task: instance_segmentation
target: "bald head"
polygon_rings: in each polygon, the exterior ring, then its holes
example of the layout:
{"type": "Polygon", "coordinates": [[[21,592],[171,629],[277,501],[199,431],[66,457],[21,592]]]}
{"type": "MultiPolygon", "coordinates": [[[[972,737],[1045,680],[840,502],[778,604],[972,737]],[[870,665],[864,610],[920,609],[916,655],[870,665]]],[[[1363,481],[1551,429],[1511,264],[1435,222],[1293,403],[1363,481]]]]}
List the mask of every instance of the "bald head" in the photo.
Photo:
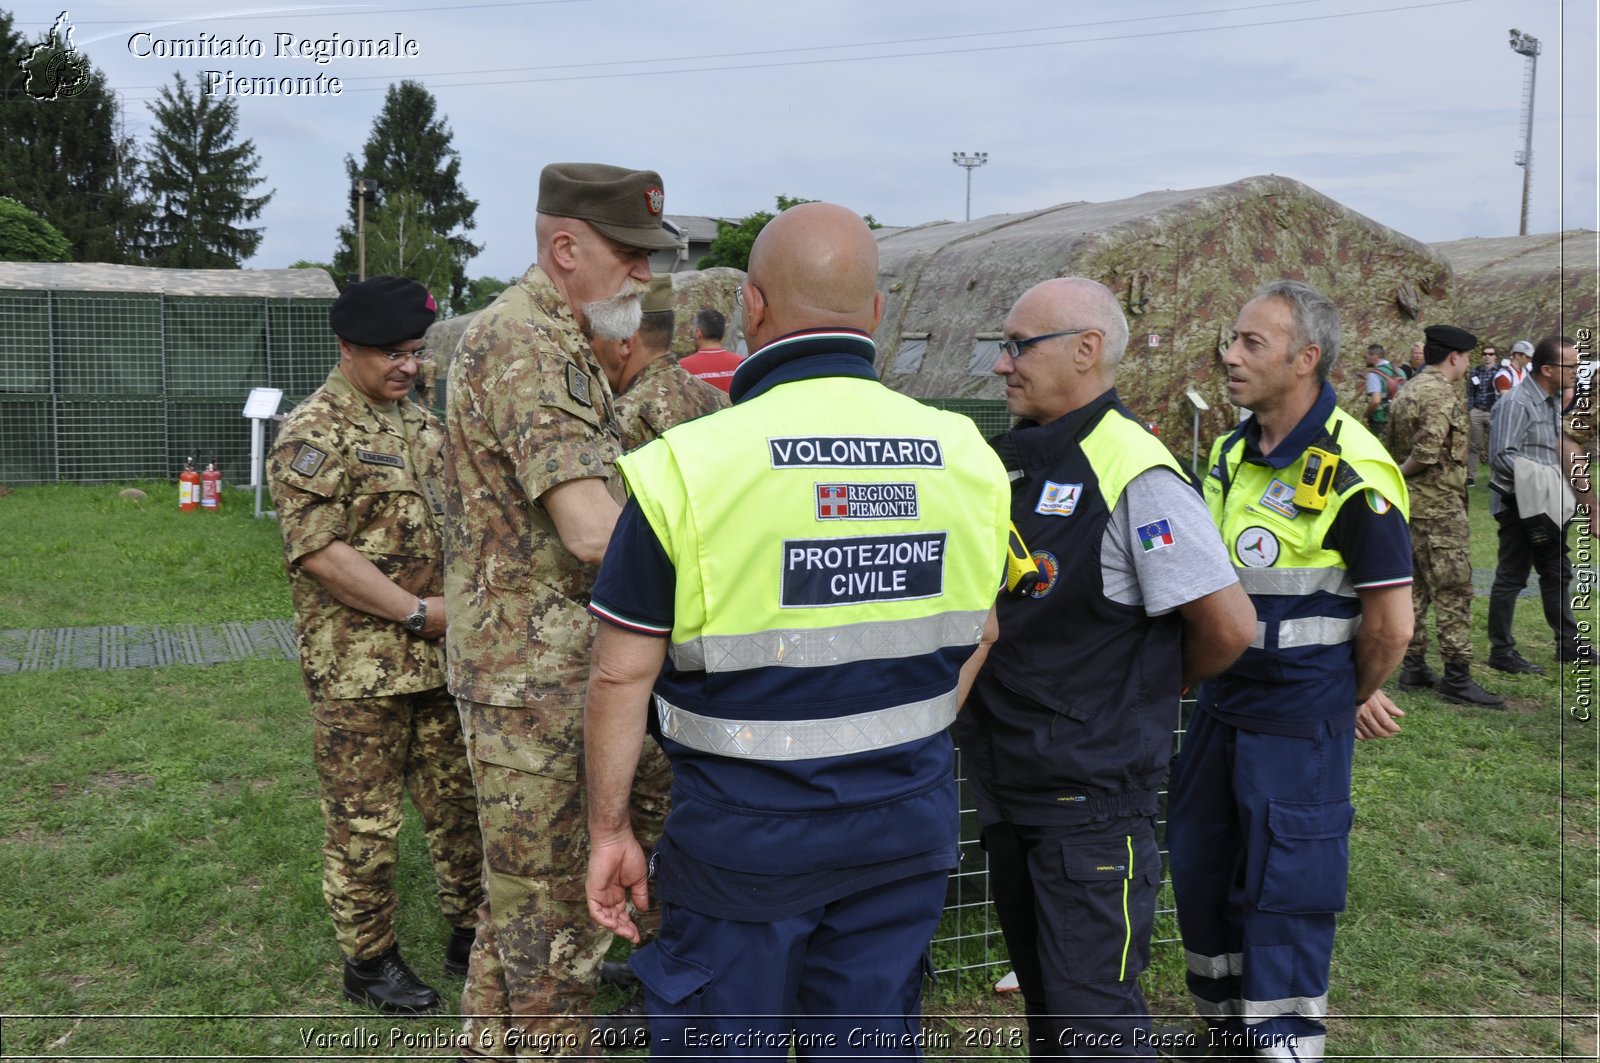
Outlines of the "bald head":
{"type": "Polygon", "coordinates": [[[876,287],[878,257],[876,243],[862,218],[845,207],[825,203],[806,203],[789,208],[769,222],[758,236],[749,255],[749,284],[756,289],[763,304],[756,332],[746,325],[754,348],[801,328],[844,327],[871,333],[879,321],[882,302],[876,287]]]}
{"type": "Polygon", "coordinates": [[[1091,279],[1079,277],[1065,277],[1043,281],[1027,291],[1018,302],[1019,307],[1026,303],[1052,323],[1051,330],[1070,328],[1096,329],[1104,335],[1100,361],[1107,371],[1114,370],[1124,354],[1128,340],[1128,325],[1115,294],[1102,284],[1091,279]]]}

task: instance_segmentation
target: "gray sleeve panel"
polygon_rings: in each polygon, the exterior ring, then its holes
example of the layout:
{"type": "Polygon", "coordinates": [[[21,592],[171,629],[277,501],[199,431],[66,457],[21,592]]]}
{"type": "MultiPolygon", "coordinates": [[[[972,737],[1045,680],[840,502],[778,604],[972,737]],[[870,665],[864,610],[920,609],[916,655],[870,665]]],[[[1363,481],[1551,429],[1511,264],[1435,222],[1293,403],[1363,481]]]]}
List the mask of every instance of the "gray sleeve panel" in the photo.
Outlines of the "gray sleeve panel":
{"type": "Polygon", "coordinates": [[[1129,482],[1108,522],[1100,550],[1105,595],[1112,600],[1128,606],[1142,606],[1147,614],[1156,617],[1238,581],[1235,572],[1202,498],[1168,468],[1152,468],[1129,482]],[[1136,529],[1166,519],[1172,532],[1173,544],[1145,550],[1136,529]]]}

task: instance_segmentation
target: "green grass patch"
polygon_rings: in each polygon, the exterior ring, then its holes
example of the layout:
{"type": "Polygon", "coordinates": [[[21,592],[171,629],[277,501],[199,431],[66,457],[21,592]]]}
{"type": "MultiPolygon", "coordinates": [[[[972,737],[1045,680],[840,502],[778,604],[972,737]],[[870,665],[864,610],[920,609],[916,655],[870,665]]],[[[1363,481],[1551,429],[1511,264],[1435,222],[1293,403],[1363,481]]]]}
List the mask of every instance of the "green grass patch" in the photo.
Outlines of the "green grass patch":
{"type": "MultiPolygon", "coordinates": [[[[309,714],[295,661],[255,661],[216,666],[0,675],[0,999],[5,1055],[165,1057],[264,1055],[310,1059],[454,1055],[459,1022],[450,1014],[398,1022],[346,1004],[338,993],[340,956],[320,894],[321,821],[311,760],[309,714]]],[[[1597,809],[1598,722],[1574,716],[1593,695],[1593,677],[1556,667],[1535,598],[1520,601],[1516,629],[1525,654],[1551,674],[1511,677],[1485,669],[1484,600],[1475,603],[1476,679],[1510,698],[1505,712],[1448,706],[1425,694],[1396,694],[1407,714],[1400,737],[1357,747],[1350,907],[1341,920],[1332,978],[1329,1058],[1553,1058],[1596,1051],[1597,809]]],[[[252,520],[243,494],[220,515],[179,514],[164,483],[141,505],[118,500],[115,487],[29,487],[0,498],[0,603],[11,627],[247,620],[291,615],[276,524],[252,520]]],[[[1020,1058],[1021,999],[993,993],[1004,949],[981,908],[948,916],[934,961],[949,972],[928,986],[929,1056],[1020,1058]]],[[[419,974],[455,1005],[461,982],[441,972],[445,936],[421,830],[409,811],[400,851],[400,943],[419,974]]],[[[1181,946],[1158,943],[1143,983],[1154,1012],[1187,1016],[1181,946]]],[[[1474,564],[1493,567],[1494,526],[1474,490],[1474,564]]],[[[1177,936],[1167,917],[1155,937],[1177,936]]]]}

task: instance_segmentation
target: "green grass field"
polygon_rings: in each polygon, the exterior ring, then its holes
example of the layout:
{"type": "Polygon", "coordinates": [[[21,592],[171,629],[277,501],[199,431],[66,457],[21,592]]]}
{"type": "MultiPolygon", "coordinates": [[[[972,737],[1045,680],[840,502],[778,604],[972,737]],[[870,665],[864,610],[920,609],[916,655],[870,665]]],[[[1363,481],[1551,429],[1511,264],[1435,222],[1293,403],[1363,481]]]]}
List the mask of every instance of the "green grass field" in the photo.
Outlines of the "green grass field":
{"type": "MultiPolygon", "coordinates": [[[[294,661],[251,661],[208,667],[0,674],[0,1057],[10,1058],[453,1058],[457,1023],[447,1015],[398,1022],[344,1004],[338,992],[339,954],[320,898],[320,826],[305,698],[294,661]]],[[[1595,1058],[1597,1000],[1597,721],[1575,718],[1594,678],[1555,668],[1536,599],[1523,599],[1517,620],[1524,653],[1551,674],[1516,678],[1477,668],[1477,679],[1510,699],[1507,711],[1464,710],[1423,695],[1397,695],[1408,714],[1400,737],[1358,747],[1351,888],[1334,964],[1329,1059],[1595,1058]]],[[[144,484],[152,499],[142,505],[119,500],[116,487],[29,487],[0,498],[0,605],[8,628],[266,619],[290,615],[276,525],[251,519],[248,496],[231,494],[222,515],[178,514],[169,484],[144,484]]],[[[927,1008],[939,1055],[1015,1057],[1018,1000],[992,994],[995,971],[943,977],[929,989],[927,1008]]],[[[433,904],[431,873],[414,817],[402,835],[400,939],[413,966],[453,1002],[461,984],[440,968],[445,929],[433,904]]],[[[1179,947],[1159,944],[1146,984],[1155,1011],[1187,1016],[1179,947]]],[[[1481,489],[1474,492],[1474,564],[1493,566],[1493,530],[1481,489]]],[[[1486,656],[1479,600],[1476,652],[1486,656]]]]}

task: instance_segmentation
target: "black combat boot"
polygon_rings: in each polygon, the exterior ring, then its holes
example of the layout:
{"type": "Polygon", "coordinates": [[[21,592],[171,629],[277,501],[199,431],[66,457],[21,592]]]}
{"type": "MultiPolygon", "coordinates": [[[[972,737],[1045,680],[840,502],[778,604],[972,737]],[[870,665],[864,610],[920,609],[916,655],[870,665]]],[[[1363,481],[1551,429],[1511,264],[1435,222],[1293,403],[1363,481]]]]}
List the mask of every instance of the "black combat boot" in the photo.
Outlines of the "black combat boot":
{"type": "Polygon", "coordinates": [[[1444,678],[1440,681],[1436,689],[1439,697],[1446,701],[1458,704],[1494,708],[1504,708],[1505,697],[1484,690],[1471,678],[1469,664],[1462,662],[1446,662],[1444,678]]]}
{"type": "Polygon", "coordinates": [[[1403,666],[1398,678],[1399,689],[1410,691],[1432,689],[1439,681],[1438,675],[1431,670],[1424,655],[1409,655],[1404,658],[1403,666]]]}
{"type": "Polygon", "coordinates": [[[371,1005],[389,1014],[421,1014],[434,1011],[439,1005],[439,996],[433,988],[420,981],[401,957],[398,946],[394,945],[378,956],[362,961],[346,959],[344,965],[344,997],[351,1002],[371,1005]]]}
{"type": "Polygon", "coordinates": [[[444,968],[447,973],[463,977],[468,971],[470,955],[475,939],[476,927],[454,927],[447,943],[444,959],[444,968]]]}

